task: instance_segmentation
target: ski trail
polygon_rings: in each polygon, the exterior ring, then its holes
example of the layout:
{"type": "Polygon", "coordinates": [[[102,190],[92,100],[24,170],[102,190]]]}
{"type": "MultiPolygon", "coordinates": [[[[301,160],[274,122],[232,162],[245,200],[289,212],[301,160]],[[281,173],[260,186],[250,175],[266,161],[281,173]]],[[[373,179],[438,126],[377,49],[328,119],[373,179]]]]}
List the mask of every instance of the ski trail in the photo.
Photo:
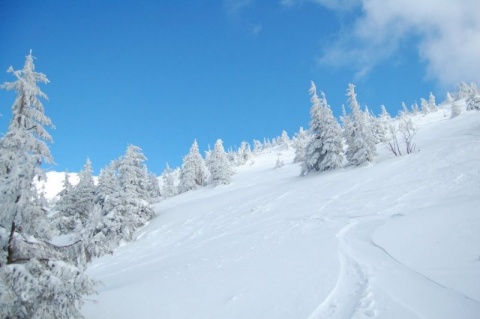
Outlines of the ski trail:
{"type": "Polygon", "coordinates": [[[339,249],[338,249],[340,264],[340,271],[337,283],[332,291],[329,295],[309,317],[309,319],[322,318],[356,318],[360,319],[365,318],[372,318],[376,315],[375,306],[375,302],[372,297],[373,295],[368,277],[363,268],[358,262],[351,257],[343,247],[346,244],[343,241],[344,236],[349,232],[351,228],[355,227],[356,223],[347,223],[336,235],[339,240],[339,249]]]}
{"type": "Polygon", "coordinates": [[[388,216],[373,216],[353,218],[337,232],[338,248],[340,267],[337,283],[325,300],[310,314],[309,319],[338,319],[393,318],[406,319],[411,318],[420,319],[433,318],[437,319],[458,318],[479,318],[480,312],[480,303],[451,288],[445,286],[423,275],[392,257],[387,250],[373,242],[372,236],[376,229],[388,221],[388,216]],[[431,307],[432,303],[438,306],[431,307]]]}

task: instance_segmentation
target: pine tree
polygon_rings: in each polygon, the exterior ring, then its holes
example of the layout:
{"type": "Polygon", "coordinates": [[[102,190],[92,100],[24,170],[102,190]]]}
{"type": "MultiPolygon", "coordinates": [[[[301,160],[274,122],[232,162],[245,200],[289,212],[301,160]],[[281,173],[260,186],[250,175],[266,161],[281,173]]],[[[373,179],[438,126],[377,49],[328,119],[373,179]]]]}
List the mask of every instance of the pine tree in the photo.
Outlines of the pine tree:
{"type": "Polygon", "coordinates": [[[95,195],[96,189],[92,175],[93,170],[90,159],[88,157],[82,169],[79,174],[79,181],[77,185],[73,188],[73,192],[76,197],[74,201],[75,202],[77,223],[77,229],[84,228],[88,219],[89,219],[91,213],[92,213],[95,201],[95,195]]]}
{"type": "Polygon", "coordinates": [[[263,150],[263,145],[259,140],[255,140],[255,138],[253,141],[254,147],[253,151],[254,155],[259,155],[263,150]]]}
{"type": "Polygon", "coordinates": [[[124,156],[120,157],[115,163],[118,185],[116,191],[105,198],[99,221],[95,226],[96,230],[94,236],[101,232],[105,239],[110,242],[110,247],[114,248],[121,241],[129,241],[133,239],[133,234],[135,230],[144,225],[155,216],[149,202],[150,196],[148,189],[148,178],[147,169],[144,163],[146,158],[139,147],[133,145],[129,145],[124,156]]]}
{"type": "Polygon", "coordinates": [[[105,201],[107,197],[113,194],[117,191],[119,187],[118,182],[116,175],[115,168],[116,163],[113,161],[101,170],[98,179],[98,184],[96,190],[96,198],[95,203],[103,207],[105,201]]]}
{"type": "Polygon", "coordinates": [[[196,139],[191,147],[188,155],[184,157],[182,167],[180,173],[179,193],[182,193],[191,190],[195,189],[200,186],[204,186],[206,183],[206,179],[207,177],[205,165],[202,157],[199,151],[198,145],[196,139]]]}
{"type": "Polygon", "coordinates": [[[428,102],[423,98],[420,99],[421,105],[421,110],[423,115],[426,115],[432,111],[430,110],[428,102]]]}
{"type": "Polygon", "coordinates": [[[307,131],[304,130],[303,127],[300,127],[299,131],[295,134],[294,139],[294,143],[295,153],[294,162],[296,163],[300,163],[304,161],[305,160],[305,156],[306,148],[310,140],[310,137],[307,131]]]}
{"type": "Polygon", "coordinates": [[[175,196],[176,192],[175,188],[174,183],[173,173],[167,162],[165,169],[162,174],[162,183],[163,181],[162,190],[162,196],[163,198],[167,198],[175,196]]]}
{"type": "Polygon", "coordinates": [[[33,182],[34,178],[46,178],[40,163],[53,161],[46,143],[52,140],[44,126],[54,127],[49,118],[45,115],[43,105],[38,98],[47,98],[36,83],[49,83],[45,74],[35,72],[31,51],[26,60],[23,69],[18,71],[8,70],[18,79],[14,82],[6,83],[0,87],[16,91],[17,97],[12,107],[13,116],[7,132],[0,141],[0,245],[5,248],[0,250],[0,318],[83,318],[78,308],[82,305],[82,296],[94,293],[95,283],[77,267],[69,263],[59,247],[36,238],[37,229],[44,226],[39,220],[44,218],[47,212],[39,208],[39,202],[33,182]]]}
{"type": "Polygon", "coordinates": [[[284,130],[283,130],[281,135],[278,140],[277,144],[282,148],[285,149],[289,149],[290,145],[290,139],[287,132],[284,130]]]}
{"type": "Polygon", "coordinates": [[[253,156],[250,145],[247,141],[242,141],[238,150],[236,160],[237,158],[237,165],[244,165],[248,162],[253,158],[253,156]]]}
{"type": "Polygon", "coordinates": [[[148,189],[150,200],[150,202],[156,202],[160,200],[161,194],[160,186],[156,175],[153,173],[148,173],[148,189]]]}
{"type": "Polygon", "coordinates": [[[356,98],[355,87],[353,84],[349,84],[347,95],[349,98],[350,107],[352,111],[351,115],[351,128],[348,133],[350,134],[347,139],[348,147],[346,152],[346,156],[349,163],[353,165],[360,165],[366,162],[372,162],[376,154],[376,149],[375,142],[370,130],[367,125],[365,118],[360,109],[359,103],[358,103],[356,98]]]}
{"type": "Polygon", "coordinates": [[[452,101],[451,104],[451,118],[453,118],[459,116],[461,113],[461,109],[459,104],[454,101],[452,101]]]}
{"type": "MultiPolygon", "coordinates": [[[[61,192],[60,197],[55,206],[56,215],[55,222],[60,234],[66,234],[81,230],[85,227],[86,223],[89,218],[94,206],[96,200],[95,195],[96,190],[93,179],[91,162],[88,158],[79,174],[79,180],[78,184],[72,187],[67,185],[63,192],[61,192]]],[[[69,183],[67,180],[65,183],[69,183]]]]}
{"type": "Polygon", "coordinates": [[[339,125],[334,117],[323,93],[321,98],[317,97],[315,84],[312,81],[310,90],[312,106],[310,112],[311,116],[310,129],[311,138],[306,148],[305,155],[305,160],[302,166],[302,176],[312,171],[323,171],[335,169],[341,167],[343,159],[343,144],[341,138],[341,130],[339,125]]]}
{"type": "Polygon", "coordinates": [[[210,161],[208,167],[210,174],[211,181],[216,185],[221,184],[229,184],[234,173],[234,171],[230,163],[224,150],[222,139],[218,139],[215,144],[214,149],[211,154],[210,161]]]}
{"type": "Polygon", "coordinates": [[[435,102],[435,97],[431,91],[429,95],[428,106],[430,111],[436,111],[437,109],[436,100],[435,102]]]}
{"type": "Polygon", "coordinates": [[[378,141],[380,142],[384,142],[386,141],[386,137],[388,130],[388,128],[392,120],[391,116],[386,109],[386,108],[383,104],[381,107],[381,113],[377,122],[378,124],[378,141]]]}

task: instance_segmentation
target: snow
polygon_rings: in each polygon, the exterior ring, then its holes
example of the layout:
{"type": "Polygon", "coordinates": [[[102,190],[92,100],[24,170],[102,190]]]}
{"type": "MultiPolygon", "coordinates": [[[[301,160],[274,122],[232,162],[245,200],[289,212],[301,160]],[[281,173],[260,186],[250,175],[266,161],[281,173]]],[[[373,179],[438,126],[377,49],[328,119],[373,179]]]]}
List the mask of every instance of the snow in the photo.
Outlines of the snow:
{"type": "Polygon", "coordinates": [[[378,146],[378,156],[373,164],[308,175],[300,178],[300,164],[293,163],[294,149],[277,151],[257,156],[254,163],[238,167],[230,185],[210,186],[184,193],[155,204],[156,218],[136,233],[136,240],[120,247],[112,254],[96,260],[88,267],[88,274],[103,282],[94,301],[87,299],[82,311],[86,318],[325,318],[333,319],[348,318],[480,318],[480,198],[478,194],[480,187],[480,112],[465,112],[452,120],[440,110],[427,116],[419,115],[412,119],[420,127],[415,140],[419,152],[396,158],[384,147],[378,146]],[[275,164],[279,155],[285,166],[276,169],[275,164]]]}

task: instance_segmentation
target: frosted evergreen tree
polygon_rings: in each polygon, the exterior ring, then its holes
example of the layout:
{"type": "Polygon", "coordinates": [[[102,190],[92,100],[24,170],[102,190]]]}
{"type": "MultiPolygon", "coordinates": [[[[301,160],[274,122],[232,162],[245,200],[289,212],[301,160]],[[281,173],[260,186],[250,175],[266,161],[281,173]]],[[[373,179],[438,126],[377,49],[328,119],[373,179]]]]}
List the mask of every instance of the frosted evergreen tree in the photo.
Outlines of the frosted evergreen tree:
{"type": "Polygon", "coordinates": [[[472,82],[470,86],[469,86],[465,84],[465,89],[464,87],[465,92],[464,95],[466,99],[466,109],[467,111],[472,110],[480,110],[480,92],[476,84],[472,82]]]}
{"type": "Polygon", "coordinates": [[[47,212],[40,209],[36,190],[33,184],[34,178],[44,179],[45,175],[41,167],[42,162],[52,163],[53,160],[46,142],[51,142],[51,137],[44,126],[54,126],[44,112],[44,108],[39,98],[48,98],[36,84],[49,82],[44,74],[35,72],[33,57],[30,51],[22,70],[14,71],[12,67],[8,70],[17,78],[15,82],[6,82],[0,87],[17,92],[17,96],[12,108],[13,115],[7,131],[0,141],[0,246],[4,248],[0,250],[0,318],[83,318],[79,310],[84,295],[93,294],[95,283],[78,268],[68,262],[66,257],[60,252],[60,248],[34,237],[38,234],[38,228],[45,226],[43,222],[47,212]]]}
{"type": "Polygon", "coordinates": [[[429,109],[432,111],[436,111],[437,109],[437,107],[435,97],[432,92],[430,92],[428,102],[429,109]]]}
{"type": "Polygon", "coordinates": [[[254,138],[253,142],[254,146],[253,152],[255,156],[256,155],[260,154],[263,150],[263,145],[259,140],[255,140],[254,138]]]}
{"type": "Polygon", "coordinates": [[[411,106],[412,113],[415,114],[419,114],[420,112],[420,110],[417,102],[414,102],[411,106]]]}
{"type": "Polygon", "coordinates": [[[449,104],[451,104],[451,118],[453,118],[459,116],[461,113],[461,109],[459,104],[454,101],[453,101],[449,104]]]}
{"type": "Polygon", "coordinates": [[[473,94],[467,99],[466,104],[467,102],[467,108],[466,106],[467,111],[474,110],[480,110],[480,95],[478,94],[473,94]]]}
{"type": "Polygon", "coordinates": [[[392,120],[391,116],[386,109],[385,105],[381,105],[381,113],[378,119],[377,123],[378,127],[377,126],[378,132],[378,137],[377,137],[379,142],[385,142],[388,129],[389,126],[392,120]]]}
{"type": "Polygon", "coordinates": [[[60,197],[55,206],[56,215],[55,219],[58,230],[61,234],[71,233],[84,228],[87,221],[93,209],[95,202],[95,195],[96,191],[92,175],[91,161],[88,158],[79,174],[79,181],[77,185],[65,189],[61,192],[60,197]]]}
{"type": "Polygon", "coordinates": [[[399,115],[402,116],[402,115],[406,115],[410,113],[405,103],[406,102],[402,102],[401,104],[402,108],[402,110],[401,110],[399,115]]]}
{"type": "Polygon", "coordinates": [[[211,154],[210,162],[209,163],[208,168],[210,172],[210,176],[212,183],[217,184],[229,184],[233,175],[234,175],[234,171],[230,163],[224,150],[222,139],[218,139],[215,144],[214,149],[211,154]]]}
{"type": "Polygon", "coordinates": [[[426,115],[432,111],[430,110],[428,102],[423,98],[422,97],[420,101],[421,103],[421,110],[423,115],[426,115]]]}
{"type": "Polygon", "coordinates": [[[119,185],[118,186],[118,181],[116,176],[115,167],[116,163],[113,161],[101,170],[98,179],[98,184],[96,190],[96,203],[103,207],[106,198],[111,195],[115,193],[118,189],[119,185]]]}
{"type": "Polygon", "coordinates": [[[237,165],[243,165],[245,164],[253,158],[253,156],[250,145],[248,142],[244,141],[242,141],[239,148],[237,152],[237,165]]]}
{"type": "Polygon", "coordinates": [[[178,189],[179,193],[181,193],[198,188],[198,187],[205,186],[207,177],[206,168],[202,157],[199,151],[198,145],[195,139],[190,149],[189,154],[184,157],[182,167],[180,171],[180,180],[178,189]]]}
{"type": "Polygon", "coordinates": [[[454,102],[454,100],[451,94],[449,93],[451,92],[447,92],[446,96],[446,100],[445,102],[450,105],[454,102]]]}
{"type": "Polygon", "coordinates": [[[305,161],[303,162],[301,175],[305,175],[312,171],[323,171],[335,169],[341,167],[343,159],[343,145],[341,137],[341,129],[333,114],[322,91],[322,98],[318,98],[315,85],[312,80],[310,90],[312,106],[310,112],[311,116],[310,127],[310,133],[312,137],[307,145],[305,152],[305,161]]]}
{"type": "Polygon", "coordinates": [[[150,206],[150,195],[148,191],[148,178],[147,169],[144,163],[146,159],[139,146],[129,145],[124,156],[123,156],[116,161],[116,172],[118,180],[118,187],[115,193],[106,197],[103,207],[101,221],[97,228],[97,232],[102,232],[103,236],[110,242],[110,246],[114,247],[121,241],[129,241],[133,239],[133,234],[135,230],[144,225],[155,216],[154,212],[150,206]]]}
{"type": "Polygon", "coordinates": [[[79,174],[79,181],[77,185],[73,188],[73,192],[76,196],[75,200],[77,224],[77,229],[85,227],[86,222],[89,218],[90,214],[92,213],[95,201],[95,197],[96,189],[92,175],[92,167],[91,162],[88,157],[83,167],[79,174]]]}
{"type": "Polygon", "coordinates": [[[381,142],[383,131],[382,132],[382,127],[379,122],[379,119],[369,110],[367,106],[366,105],[364,113],[365,121],[365,122],[369,128],[374,139],[375,143],[377,143],[381,142]]]}
{"type": "Polygon", "coordinates": [[[372,162],[376,154],[376,148],[374,139],[362,113],[356,97],[355,88],[354,84],[349,84],[347,95],[349,99],[350,107],[352,111],[351,116],[351,127],[349,131],[349,135],[347,139],[348,147],[346,152],[346,156],[349,163],[353,165],[360,165],[366,162],[372,162]]]}
{"type": "Polygon", "coordinates": [[[285,149],[289,149],[290,145],[290,139],[287,132],[284,130],[283,130],[281,135],[279,139],[278,140],[277,144],[281,147],[285,149]]]}
{"type": "Polygon", "coordinates": [[[294,162],[297,163],[304,162],[305,160],[305,154],[306,148],[310,140],[310,137],[307,130],[306,132],[303,128],[304,127],[300,127],[299,131],[295,134],[294,139],[294,143],[295,153],[294,162]]]}
{"type": "Polygon", "coordinates": [[[176,192],[176,190],[174,184],[174,180],[173,173],[167,162],[166,167],[161,176],[163,184],[162,187],[162,196],[163,198],[167,198],[175,196],[176,192]]]}
{"type": "Polygon", "coordinates": [[[129,145],[124,156],[117,161],[116,167],[120,189],[127,194],[132,194],[144,200],[149,201],[150,199],[149,185],[150,183],[147,168],[145,164],[146,158],[140,147],[133,145],[129,145]]]}
{"type": "Polygon", "coordinates": [[[148,173],[148,178],[149,182],[147,186],[148,186],[148,190],[151,203],[152,202],[156,202],[160,200],[161,194],[160,186],[156,175],[152,173],[148,173]]]}
{"type": "Polygon", "coordinates": [[[264,150],[271,149],[272,147],[272,145],[270,139],[264,138],[263,147],[264,150]]]}

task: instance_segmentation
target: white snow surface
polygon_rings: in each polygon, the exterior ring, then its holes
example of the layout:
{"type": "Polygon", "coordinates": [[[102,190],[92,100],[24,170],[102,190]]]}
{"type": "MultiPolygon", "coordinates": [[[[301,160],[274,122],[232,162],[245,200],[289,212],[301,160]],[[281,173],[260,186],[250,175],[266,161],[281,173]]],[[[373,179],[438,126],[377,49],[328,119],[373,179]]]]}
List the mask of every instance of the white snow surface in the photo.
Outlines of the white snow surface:
{"type": "Polygon", "coordinates": [[[420,152],[396,158],[383,146],[378,145],[378,156],[373,164],[299,176],[300,164],[293,164],[294,149],[273,152],[256,157],[254,164],[238,167],[230,185],[210,186],[165,200],[154,206],[158,216],[136,233],[136,240],[119,247],[114,253],[96,260],[89,266],[87,273],[104,284],[98,288],[99,295],[85,301],[82,311],[86,318],[129,318],[324,318],[328,319],[365,318],[407,319],[412,318],[480,318],[480,112],[471,111],[451,120],[440,111],[425,116],[415,116],[414,121],[420,128],[415,140],[420,152]],[[275,163],[279,155],[286,165],[275,170],[275,163]]]}

